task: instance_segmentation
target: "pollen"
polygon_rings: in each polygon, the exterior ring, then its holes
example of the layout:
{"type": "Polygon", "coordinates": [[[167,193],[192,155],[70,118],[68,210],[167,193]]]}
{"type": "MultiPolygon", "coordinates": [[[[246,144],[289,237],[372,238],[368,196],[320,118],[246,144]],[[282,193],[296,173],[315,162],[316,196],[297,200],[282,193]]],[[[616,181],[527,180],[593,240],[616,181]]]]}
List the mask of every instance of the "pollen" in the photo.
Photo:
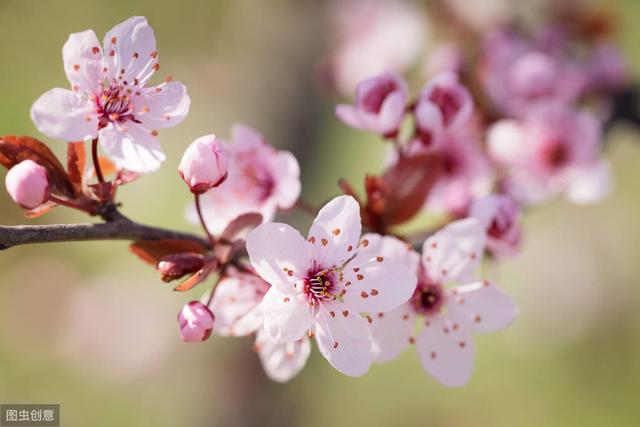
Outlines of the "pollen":
{"type": "Polygon", "coordinates": [[[376,289],[371,289],[370,293],[371,293],[372,296],[376,296],[379,295],[379,291],[376,289]]]}
{"type": "Polygon", "coordinates": [[[290,302],[290,298],[286,297],[284,297],[283,301],[286,303],[290,302]]]}
{"type": "Polygon", "coordinates": [[[363,239],[361,242],[361,244],[363,247],[367,247],[369,245],[369,241],[367,239],[363,239]]]}
{"type": "Polygon", "coordinates": [[[151,52],[150,56],[154,59],[156,59],[158,55],[158,52],[156,51],[152,51],[154,52],[151,52]]]}
{"type": "Polygon", "coordinates": [[[332,232],[334,236],[338,236],[340,234],[341,230],[338,228],[337,228],[332,231],[332,232]]]}
{"type": "Polygon", "coordinates": [[[77,71],[80,69],[80,65],[78,64],[74,64],[73,67],[74,70],[77,71]]]}
{"type": "Polygon", "coordinates": [[[333,319],[334,317],[335,319],[336,315],[335,311],[330,311],[330,314],[333,319]]]}
{"type": "Polygon", "coordinates": [[[152,67],[154,71],[158,71],[160,67],[159,63],[154,63],[152,67]]]}
{"type": "Polygon", "coordinates": [[[148,113],[150,110],[151,109],[147,106],[143,106],[140,111],[142,112],[140,113],[148,113]]]}
{"type": "Polygon", "coordinates": [[[136,59],[139,58],[139,54],[138,52],[134,52],[132,56],[135,60],[136,59]]]}
{"type": "Polygon", "coordinates": [[[381,256],[377,256],[376,259],[376,261],[380,263],[381,262],[382,262],[384,258],[381,256]]]}
{"type": "Polygon", "coordinates": [[[158,134],[157,130],[153,130],[150,132],[151,136],[156,137],[158,136],[158,134]]]}
{"type": "Polygon", "coordinates": [[[413,337],[409,337],[408,342],[409,340],[409,344],[415,344],[415,338],[413,337]]]}
{"type": "Polygon", "coordinates": [[[117,42],[117,37],[112,37],[111,42],[111,43],[115,45],[117,42]]]}
{"type": "Polygon", "coordinates": [[[364,277],[362,274],[357,274],[356,276],[357,280],[361,281],[362,279],[363,281],[364,277]]]}
{"type": "Polygon", "coordinates": [[[328,244],[328,240],[324,238],[322,238],[321,241],[322,245],[326,247],[328,244]]]}
{"type": "Polygon", "coordinates": [[[351,245],[349,245],[347,249],[348,253],[349,252],[353,250],[353,246],[351,245]]]}
{"type": "Polygon", "coordinates": [[[333,348],[336,349],[339,345],[339,344],[336,340],[333,345],[333,348]]]}
{"type": "Polygon", "coordinates": [[[366,299],[367,298],[369,297],[368,293],[366,291],[362,291],[361,293],[361,297],[366,299]]]}
{"type": "Polygon", "coordinates": [[[465,341],[460,341],[458,344],[460,348],[464,348],[466,345],[465,341]]]}
{"type": "Polygon", "coordinates": [[[100,53],[100,48],[95,46],[93,47],[92,48],[92,53],[96,55],[100,53]]]}
{"type": "Polygon", "coordinates": [[[342,313],[345,318],[348,316],[349,312],[348,310],[344,310],[342,313]]]}
{"type": "Polygon", "coordinates": [[[474,319],[474,320],[476,323],[480,323],[482,319],[480,315],[478,314],[477,314],[474,319]]]}
{"type": "Polygon", "coordinates": [[[433,360],[435,360],[437,356],[437,353],[432,351],[430,354],[430,358],[433,360]]]}
{"type": "Polygon", "coordinates": [[[312,236],[308,238],[308,242],[312,244],[314,244],[316,240],[314,236],[312,236]]]}

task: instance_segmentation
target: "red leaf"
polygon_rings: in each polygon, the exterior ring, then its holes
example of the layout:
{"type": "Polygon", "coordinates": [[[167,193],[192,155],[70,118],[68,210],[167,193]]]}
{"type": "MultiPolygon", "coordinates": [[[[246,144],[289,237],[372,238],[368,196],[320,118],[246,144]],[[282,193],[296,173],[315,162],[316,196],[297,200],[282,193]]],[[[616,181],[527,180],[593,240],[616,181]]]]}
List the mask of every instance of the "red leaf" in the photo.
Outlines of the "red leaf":
{"type": "Polygon", "coordinates": [[[204,255],[190,252],[185,252],[183,253],[171,254],[164,257],[157,263],[156,269],[161,275],[162,281],[169,282],[178,279],[190,273],[193,273],[201,269],[205,263],[205,259],[204,255]]]}
{"type": "Polygon", "coordinates": [[[53,202],[47,202],[33,209],[24,211],[25,218],[32,219],[37,218],[46,214],[58,205],[53,202]]]}
{"type": "Polygon", "coordinates": [[[86,163],[86,152],[84,142],[72,142],[68,143],[67,152],[67,165],[68,177],[77,194],[82,192],[82,187],[86,163]]]}
{"type": "Polygon", "coordinates": [[[138,241],[133,242],[130,246],[130,250],[141,259],[155,267],[162,258],[168,255],[186,252],[189,252],[206,255],[208,250],[201,244],[192,240],[164,239],[162,240],[138,241]]]}
{"type": "Polygon", "coordinates": [[[0,137],[0,164],[9,169],[15,165],[25,160],[29,159],[39,164],[47,169],[50,183],[55,191],[72,198],[75,196],[74,188],[63,166],[48,147],[37,139],[26,136],[19,137],[11,135],[0,137]]]}
{"type": "Polygon", "coordinates": [[[219,237],[228,241],[232,241],[236,239],[244,239],[249,232],[261,224],[263,220],[263,216],[258,213],[247,213],[239,216],[229,223],[219,237]]]}
{"type": "Polygon", "coordinates": [[[208,264],[199,270],[192,276],[184,281],[179,285],[174,288],[174,291],[183,292],[190,290],[203,281],[207,278],[213,269],[215,269],[216,264],[208,264]]]}

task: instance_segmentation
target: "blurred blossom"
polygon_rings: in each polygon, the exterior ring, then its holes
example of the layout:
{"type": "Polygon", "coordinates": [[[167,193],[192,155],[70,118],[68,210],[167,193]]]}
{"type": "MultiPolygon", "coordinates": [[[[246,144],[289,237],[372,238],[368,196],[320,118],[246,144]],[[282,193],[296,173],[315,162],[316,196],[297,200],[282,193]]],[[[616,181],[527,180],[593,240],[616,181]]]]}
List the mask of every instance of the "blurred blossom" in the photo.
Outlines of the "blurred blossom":
{"type": "Polygon", "coordinates": [[[478,0],[471,2],[464,0],[446,0],[445,4],[451,11],[467,25],[479,31],[486,31],[511,20],[516,12],[517,3],[511,0],[478,0]]]}
{"type": "Polygon", "coordinates": [[[522,239],[521,210],[517,202],[508,195],[504,194],[491,194],[489,195],[472,201],[469,211],[469,216],[478,219],[484,227],[487,233],[487,248],[493,256],[512,256],[519,253],[522,239]]]}
{"type": "Polygon", "coordinates": [[[465,66],[465,60],[464,53],[459,45],[454,42],[446,41],[448,42],[441,42],[430,48],[426,57],[424,64],[424,74],[426,78],[430,78],[442,72],[453,72],[458,73],[462,72],[465,66]]]}
{"type": "Polygon", "coordinates": [[[330,3],[331,16],[335,18],[333,25],[337,36],[336,45],[327,61],[329,79],[340,93],[350,96],[358,83],[371,76],[386,70],[393,70],[402,73],[419,60],[423,47],[426,43],[428,24],[427,18],[415,4],[397,0],[359,0],[347,1],[335,0],[330,3]]]}

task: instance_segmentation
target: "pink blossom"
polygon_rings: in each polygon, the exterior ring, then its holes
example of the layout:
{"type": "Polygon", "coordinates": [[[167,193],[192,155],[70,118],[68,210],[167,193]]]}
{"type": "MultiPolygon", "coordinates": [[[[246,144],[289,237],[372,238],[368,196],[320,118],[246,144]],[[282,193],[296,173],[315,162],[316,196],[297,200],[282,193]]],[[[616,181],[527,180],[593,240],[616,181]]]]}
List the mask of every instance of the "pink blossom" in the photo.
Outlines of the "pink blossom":
{"type": "Polygon", "coordinates": [[[487,248],[494,256],[512,256],[519,253],[522,239],[521,214],[521,210],[519,204],[508,195],[504,194],[492,194],[472,201],[469,211],[469,216],[478,219],[484,227],[487,233],[487,248]]]}
{"type": "Polygon", "coordinates": [[[247,236],[247,249],[252,265],[260,276],[271,285],[261,305],[265,329],[277,343],[297,342],[308,333],[314,336],[321,354],[339,371],[349,376],[360,376],[368,371],[372,358],[369,324],[360,313],[388,311],[408,300],[415,288],[415,275],[405,267],[374,253],[359,251],[369,245],[369,240],[360,240],[361,226],[359,204],[351,196],[338,196],[322,208],[313,223],[306,241],[296,230],[285,224],[273,223],[262,224],[247,236]]]}
{"type": "Polygon", "coordinates": [[[261,363],[265,372],[270,379],[279,382],[287,382],[300,372],[305,365],[311,351],[310,341],[306,336],[296,341],[284,343],[280,343],[273,339],[266,330],[262,328],[257,333],[255,344],[255,348],[258,353],[261,363]]]}
{"type": "Polygon", "coordinates": [[[386,72],[363,81],[356,87],[356,106],[346,105],[337,105],[335,111],[336,115],[346,124],[357,129],[374,132],[386,137],[394,137],[398,131],[405,113],[407,98],[407,87],[402,77],[393,72],[386,72]]]}
{"type": "Polygon", "coordinates": [[[503,186],[517,199],[524,203],[539,203],[563,191],[569,199],[577,203],[586,203],[598,201],[610,191],[612,185],[607,163],[601,158],[600,148],[601,134],[601,125],[592,115],[557,104],[544,104],[532,109],[523,120],[501,120],[489,129],[488,138],[489,150],[493,158],[505,167],[508,174],[503,186]]]}
{"type": "MultiPolygon", "coordinates": [[[[228,223],[240,215],[252,212],[261,213],[265,222],[273,219],[277,209],[289,209],[294,205],[301,191],[299,163],[289,151],[279,151],[270,146],[263,136],[251,128],[241,125],[235,125],[232,129],[230,142],[224,144],[228,157],[228,178],[219,186],[202,195],[201,200],[205,222],[210,231],[215,234],[221,233],[228,223]]],[[[194,208],[187,213],[193,222],[198,222],[194,208]]]]}
{"type": "Polygon", "coordinates": [[[106,34],[102,49],[93,30],[71,34],[63,49],[64,68],[72,90],[55,88],[45,93],[32,105],[31,118],[41,132],[50,137],[66,141],[76,141],[99,138],[102,148],[115,162],[118,167],[141,173],[156,170],[166,158],[157,139],[157,129],[171,127],[180,123],[188,113],[190,102],[185,86],[178,82],[166,82],[154,87],[147,87],[147,83],[159,66],[154,33],[144,17],[135,16],[116,26],[106,34]]]}
{"type": "Polygon", "coordinates": [[[512,300],[495,285],[487,281],[475,281],[466,279],[477,267],[484,251],[485,231],[481,223],[472,217],[449,224],[424,243],[422,258],[402,242],[392,237],[365,236],[371,242],[370,249],[392,260],[400,262],[417,273],[418,277],[417,287],[410,301],[393,310],[373,313],[372,334],[376,362],[386,362],[395,358],[409,345],[415,343],[424,369],[445,386],[459,386],[468,382],[473,370],[474,348],[471,334],[475,332],[490,332],[506,328],[516,318],[517,310],[512,300]],[[421,330],[414,336],[416,319],[420,319],[421,330]],[[457,286],[445,287],[445,283],[463,283],[457,286]]]}
{"type": "Polygon", "coordinates": [[[207,340],[211,333],[214,323],[214,316],[207,306],[198,301],[191,301],[183,306],[178,315],[178,321],[180,329],[180,334],[183,341],[188,342],[198,342],[207,340]]]}
{"type": "Polygon", "coordinates": [[[26,209],[32,209],[41,205],[47,201],[50,195],[50,190],[47,170],[42,166],[31,160],[24,160],[11,168],[7,173],[5,182],[8,193],[17,204],[26,209]]]}
{"type": "Polygon", "coordinates": [[[214,135],[206,135],[197,139],[188,147],[183,156],[179,166],[179,171],[180,175],[187,184],[192,192],[196,194],[201,194],[212,188],[219,186],[227,177],[227,155],[222,144],[218,141],[214,135]]]}
{"type": "Polygon", "coordinates": [[[459,74],[467,65],[464,57],[464,53],[460,46],[453,42],[441,42],[429,49],[427,58],[424,64],[424,72],[427,77],[432,77],[444,72],[454,72],[459,74]]]}

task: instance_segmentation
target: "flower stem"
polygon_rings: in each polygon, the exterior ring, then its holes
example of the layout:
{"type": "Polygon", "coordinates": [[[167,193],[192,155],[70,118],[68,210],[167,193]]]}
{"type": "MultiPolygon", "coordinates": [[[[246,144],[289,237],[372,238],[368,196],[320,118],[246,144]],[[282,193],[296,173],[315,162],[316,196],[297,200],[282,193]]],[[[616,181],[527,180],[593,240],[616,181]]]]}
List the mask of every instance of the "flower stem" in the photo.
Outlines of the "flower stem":
{"type": "Polygon", "coordinates": [[[95,215],[96,213],[85,207],[77,204],[70,201],[64,200],[52,195],[49,196],[49,201],[53,202],[59,205],[65,206],[70,208],[80,210],[87,213],[91,215],[95,215]]]}
{"type": "Polygon", "coordinates": [[[104,176],[103,176],[99,161],[98,152],[98,138],[94,138],[92,142],[92,156],[94,167],[95,172],[98,180],[101,183],[105,182],[104,181],[104,176]]]}
{"type": "Polygon", "coordinates": [[[295,207],[309,214],[309,215],[316,216],[318,212],[318,209],[310,203],[300,197],[297,201],[295,205],[295,207]]]}
{"type": "Polygon", "coordinates": [[[210,232],[207,226],[203,216],[202,213],[200,201],[200,196],[199,194],[195,194],[195,201],[196,209],[198,216],[200,222],[208,238],[212,245],[213,246],[215,246],[215,240],[213,236],[210,232]]]}

